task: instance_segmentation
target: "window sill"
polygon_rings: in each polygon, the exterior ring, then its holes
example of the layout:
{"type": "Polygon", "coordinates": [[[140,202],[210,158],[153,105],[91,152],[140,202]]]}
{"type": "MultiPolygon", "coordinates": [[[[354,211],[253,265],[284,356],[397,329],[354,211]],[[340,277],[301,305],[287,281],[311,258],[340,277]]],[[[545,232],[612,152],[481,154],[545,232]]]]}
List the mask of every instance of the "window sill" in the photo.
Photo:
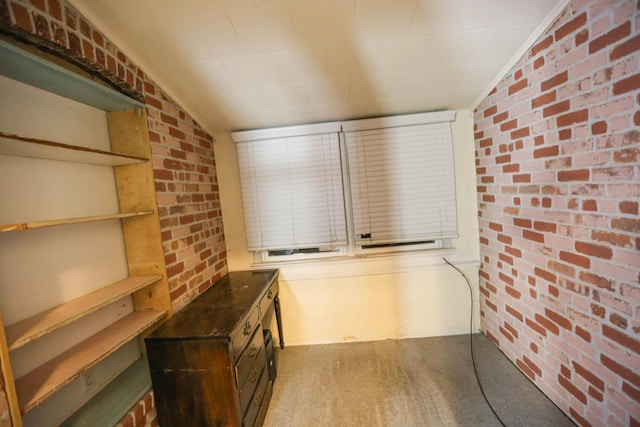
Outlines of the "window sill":
{"type": "Polygon", "coordinates": [[[286,281],[307,280],[320,280],[330,278],[350,277],[422,271],[445,268],[451,268],[441,259],[445,257],[455,265],[470,265],[479,266],[479,260],[467,254],[457,254],[455,248],[448,249],[426,250],[394,253],[361,255],[348,257],[320,258],[282,262],[254,263],[252,269],[279,268],[281,277],[286,281]]]}

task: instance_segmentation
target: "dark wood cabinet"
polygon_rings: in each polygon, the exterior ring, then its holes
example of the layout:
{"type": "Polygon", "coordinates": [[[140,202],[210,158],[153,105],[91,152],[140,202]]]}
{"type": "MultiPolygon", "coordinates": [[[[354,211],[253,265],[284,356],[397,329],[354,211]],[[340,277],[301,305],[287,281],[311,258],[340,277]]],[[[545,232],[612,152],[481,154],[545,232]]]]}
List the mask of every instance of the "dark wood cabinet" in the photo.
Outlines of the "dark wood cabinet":
{"type": "Polygon", "coordinates": [[[283,347],[278,294],[278,270],[231,272],[145,339],[160,427],[181,426],[261,426],[271,397],[273,380],[269,376],[268,364],[261,322],[266,312],[275,305],[281,347],[283,347]]]}

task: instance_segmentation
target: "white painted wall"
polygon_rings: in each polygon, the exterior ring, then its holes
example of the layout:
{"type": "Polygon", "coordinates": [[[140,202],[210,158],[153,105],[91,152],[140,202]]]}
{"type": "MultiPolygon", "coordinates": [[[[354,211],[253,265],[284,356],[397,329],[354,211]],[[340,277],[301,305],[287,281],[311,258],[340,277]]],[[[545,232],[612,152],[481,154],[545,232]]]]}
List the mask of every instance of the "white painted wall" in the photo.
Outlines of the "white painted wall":
{"type": "Polygon", "coordinates": [[[442,256],[461,266],[472,282],[475,304],[474,323],[479,326],[478,294],[478,274],[479,252],[472,114],[470,110],[459,110],[452,125],[455,161],[459,238],[454,241],[455,250],[423,251],[391,256],[370,256],[351,259],[301,262],[294,264],[256,265],[246,245],[236,150],[229,134],[217,135],[214,147],[226,241],[229,271],[262,268],[280,268],[280,293],[283,315],[283,333],[286,345],[299,345],[463,334],[469,332],[470,310],[469,290],[463,278],[441,260],[442,256]]]}

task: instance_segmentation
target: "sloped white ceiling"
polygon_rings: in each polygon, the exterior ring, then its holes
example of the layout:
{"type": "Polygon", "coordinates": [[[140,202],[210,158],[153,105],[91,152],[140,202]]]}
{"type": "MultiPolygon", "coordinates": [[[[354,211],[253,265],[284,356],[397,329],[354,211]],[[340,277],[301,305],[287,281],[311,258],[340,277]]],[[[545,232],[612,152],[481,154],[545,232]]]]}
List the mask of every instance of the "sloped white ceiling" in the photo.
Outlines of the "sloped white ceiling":
{"type": "Polygon", "coordinates": [[[566,0],[72,0],[72,4],[95,24],[203,125],[212,133],[338,120],[470,107],[491,88],[510,60],[552,21],[566,4],[566,0]]]}

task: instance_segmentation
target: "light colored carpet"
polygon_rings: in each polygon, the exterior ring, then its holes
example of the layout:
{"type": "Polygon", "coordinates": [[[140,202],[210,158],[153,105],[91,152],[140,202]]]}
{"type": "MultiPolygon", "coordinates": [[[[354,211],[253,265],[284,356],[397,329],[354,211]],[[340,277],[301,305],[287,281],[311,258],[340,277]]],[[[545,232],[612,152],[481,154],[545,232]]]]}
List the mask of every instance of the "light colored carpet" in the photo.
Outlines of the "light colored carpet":
{"type": "MultiPolygon", "coordinates": [[[[278,376],[274,385],[274,392],[264,425],[266,427],[307,427],[329,426],[352,427],[501,426],[484,401],[474,377],[469,350],[469,335],[458,336],[307,346],[287,347],[278,353],[278,376]]],[[[482,383],[492,404],[507,426],[575,426],[572,422],[522,374],[513,366],[484,335],[475,334],[476,359],[482,383]]]]}

